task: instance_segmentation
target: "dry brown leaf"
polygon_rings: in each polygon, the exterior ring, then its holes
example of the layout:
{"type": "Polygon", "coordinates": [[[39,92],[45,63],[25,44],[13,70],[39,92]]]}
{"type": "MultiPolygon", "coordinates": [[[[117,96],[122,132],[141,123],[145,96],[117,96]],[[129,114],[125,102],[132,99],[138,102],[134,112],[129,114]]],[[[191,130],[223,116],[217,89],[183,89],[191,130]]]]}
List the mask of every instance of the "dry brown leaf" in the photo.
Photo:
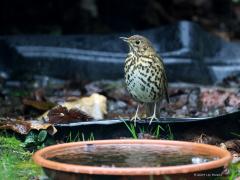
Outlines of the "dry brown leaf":
{"type": "Polygon", "coordinates": [[[228,150],[232,152],[239,153],[240,155],[240,140],[229,140],[225,142],[224,143],[227,149],[228,150]]]}
{"type": "Polygon", "coordinates": [[[23,119],[15,119],[5,118],[1,118],[0,121],[0,129],[11,130],[20,134],[28,134],[30,130],[34,129],[36,130],[45,129],[52,135],[56,133],[57,131],[55,127],[51,124],[38,121],[27,121],[23,119]]]}
{"type": "Polygon", "coordinates": [[[57,131],[57,130],[53,125],[49,123],[45,123],[40,121],[29,121],[31,124],[31,129],[41,130],[42,129],[46,129],[47,131],[50,135],[54,135],[57,131]]]}
{"type": "Polygon", "coordinates": [[[68,123],[81,120],[86,121],[93,118],[88,115],[84,112],[78,109],[74,108],[72,108],[69,110],[65,107],[63,107],[59,105],[59,106],[56,107],[49,111],[48,116],[47,114],[49,123],[55,124],[58,123],[68,123]]]}
{"type": "MultiPolygon", "coordinates": [[[[103,119],[105,114],[107,114],[107,99],[105,96],[95,93],[88,97],[84,97],[70,102],[66,102],[62,104],[61,105],[61,106],[66,108],[66,110],[70,111],[71,109],[82,111],[87,115],[90,117],[93,117],[93,119],[103,119]]],[[[44,119],[48,121],[49,119],[48,115],[49,111],[47,111],[41,116],[37,119],[44,119]]]]}

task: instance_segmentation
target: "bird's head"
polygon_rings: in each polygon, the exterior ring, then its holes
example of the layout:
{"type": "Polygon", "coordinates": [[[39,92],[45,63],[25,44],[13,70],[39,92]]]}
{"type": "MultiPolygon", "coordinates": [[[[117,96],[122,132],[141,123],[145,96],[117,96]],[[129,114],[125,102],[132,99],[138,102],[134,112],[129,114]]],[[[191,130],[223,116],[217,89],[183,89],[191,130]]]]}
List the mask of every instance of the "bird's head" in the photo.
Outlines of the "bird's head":
{"type": "Polygon", "coordinates": [[[151,55],[156,53],[156,52],[151,43],[148,39],[142,36],[138,35],[132,35],[134,36],[126,37],[120,37],[122,40],[128,43],[130,50],[130,52],[132,52],[138,55],[144,55],[146,56],[151,55]]]}

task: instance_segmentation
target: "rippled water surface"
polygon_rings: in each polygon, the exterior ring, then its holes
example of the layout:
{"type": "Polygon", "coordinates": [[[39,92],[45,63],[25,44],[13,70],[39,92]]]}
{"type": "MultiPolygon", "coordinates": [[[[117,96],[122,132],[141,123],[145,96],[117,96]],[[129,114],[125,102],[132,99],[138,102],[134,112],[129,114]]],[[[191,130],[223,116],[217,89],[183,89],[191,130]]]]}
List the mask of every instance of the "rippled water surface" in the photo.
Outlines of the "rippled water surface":
{"type": "Polygon", "coordinates": [[[192,164],[196,164],[211,161],[218,158],[202,154],[197,154],[191,153],[185,149],[180,149],[173,146],[168,147],[160,145],[156,145],[146,144],[148,145],[140,144],[121,144],[95,145],[89,144],[82,147],[77,147],[71,148],[67,151],[58,151],[58,155],[49,159],[59,162],[71,164],[88,165],[94,166],[119,167],[151,167],[170,166],[192,164]]]}

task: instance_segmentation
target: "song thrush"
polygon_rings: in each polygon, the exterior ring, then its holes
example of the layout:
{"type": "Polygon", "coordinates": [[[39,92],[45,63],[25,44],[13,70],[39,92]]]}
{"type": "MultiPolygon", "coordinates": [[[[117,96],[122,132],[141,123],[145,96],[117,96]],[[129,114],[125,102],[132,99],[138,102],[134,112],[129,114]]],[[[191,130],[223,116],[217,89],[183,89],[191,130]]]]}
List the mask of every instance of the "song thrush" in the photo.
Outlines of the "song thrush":
{"type": "MultiPolygon", "coordinates": [[[[129,48],[129,52],[126,58],[125,63],[124,72],[125,70],[125,80],[127,88],[132,97],[139,103],[143,103],[149,107],[151,106],[154,108],[152,116],[148,117],[150,120],[150,125],[153,119],[157,120],[156,113],[156,103],[160,102],[164,97],[169,102],[167,87],[168,89],[167,79],[162,59],[156,52],[150,41],[146,38],[142,36],[138,35],[134,35],[128,38],[126,37],[120,37],[124,41],[128,43],[129,48]]],[[[138,114],[139,104],[138,106],[135,115],[131,118],[136,124],[136,120],[140,120],[138,114]]]]}

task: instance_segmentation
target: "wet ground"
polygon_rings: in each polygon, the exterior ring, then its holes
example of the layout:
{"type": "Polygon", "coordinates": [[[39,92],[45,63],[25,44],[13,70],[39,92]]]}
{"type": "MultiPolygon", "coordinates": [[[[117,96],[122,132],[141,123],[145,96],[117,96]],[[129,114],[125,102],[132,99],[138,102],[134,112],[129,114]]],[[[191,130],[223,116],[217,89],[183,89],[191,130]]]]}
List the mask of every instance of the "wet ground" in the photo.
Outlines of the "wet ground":
{"type": "MultiPolygon", "coordinates": [[[[37,76],[30,80],[26,81],[6,80],[2,79],[0,90],[0,102],[1,106],[0,113],[2,117],[21,118],[28,120],[35,119],[47,111],[58,105],[64,106],[64,103],[69,102],[75,102],[84,97],[90,97],[95,93],[104,96],[106,99],[106,112],[104,112],[102,118],[108,119],[121,117],[123,118],[127,118],[133,115],[138,104],[131,98],[126,89],[123,80],[113,81],[106,80],[91,82],[73,82],[50,78],[48,77],[37,76]]],[[[221,115],[237,111],[240,109],[240,90],[239,92],[240,80],[236,77],[228,77],[223,82],[213,86],[203,86],[196,84],[174,83],[169,83],[169,90],[170,102],[168,105],[164,100],[161,104],[161,117],[209,117],[221,115]]],[[[69,121],[74,118],[80,120],[94,119],[95,118],[90,118],[95,112],[88,114],[85,110],[86,114],[82,112],[84,116],[77,116],[74,111],[72,118],[70,115],[68,119],[64,119],[69,121]]],[[[144,107],[141,105],[140,112],[144,118],[145,114],[144,107]]],[[[63,108],[54,113],[65,113],[63,108]]],[[[101,103],[98,108],[102,107],[101,103]]]]}
{"type": "MultiPolygon", "coordinates": [[[[54,123],[69,123],[79,121],[92,121],[96,119],[127,118],[131,117],[135,112],[137,104],[129,95],[124,86],[123,80],[113,81],[107,80],[90,82],[78,81],[66,81],[43,76],[36,76],[25,81],[13,80],[1,76],[0,93],[0,103],[1,107],[0,112],[1,116],[0,121],[0,129],[10,129],[13,131],[26,136],[24,144],[29,149],[38,149],[56,142],[61,143],[65,141],[85,140],[83,133],[77,137],[71,137],[71,133],[66,139],[53,141],[55,130],[54,123]]],[[[168,117],[211,117],[226,114],[232,112],[239,111],[240,105],[240,78],[233,76],[224,79],[224,81],[212,86],[204,86],[197,84],[175,83],[169,83],[169,89],[170,103],[162,102],[161,107],[161,116],[168,117]]],[[[234,157],[234,162],[239,162],[240,144],[239,139],[240,135],[235,131],[235,138],[227,141],[215,136],[211,136],[207,134],[195,135],[188,134],[188,139],[183,140],[216,145],[231,151],[234,157]]],[[[152,139],[161,138],[156,130],[153,132],[146,132],[142,131],[136,134],[136,138],[152,139]]],[[[140,110],[141,117],[145,116],[144,108],[142,106],[140,110]]],[[[94,134],[91,134],[91,138],[94,139],[94,134]]],[[[170,132],[169,137],[175,132],[170,132]]]]}

